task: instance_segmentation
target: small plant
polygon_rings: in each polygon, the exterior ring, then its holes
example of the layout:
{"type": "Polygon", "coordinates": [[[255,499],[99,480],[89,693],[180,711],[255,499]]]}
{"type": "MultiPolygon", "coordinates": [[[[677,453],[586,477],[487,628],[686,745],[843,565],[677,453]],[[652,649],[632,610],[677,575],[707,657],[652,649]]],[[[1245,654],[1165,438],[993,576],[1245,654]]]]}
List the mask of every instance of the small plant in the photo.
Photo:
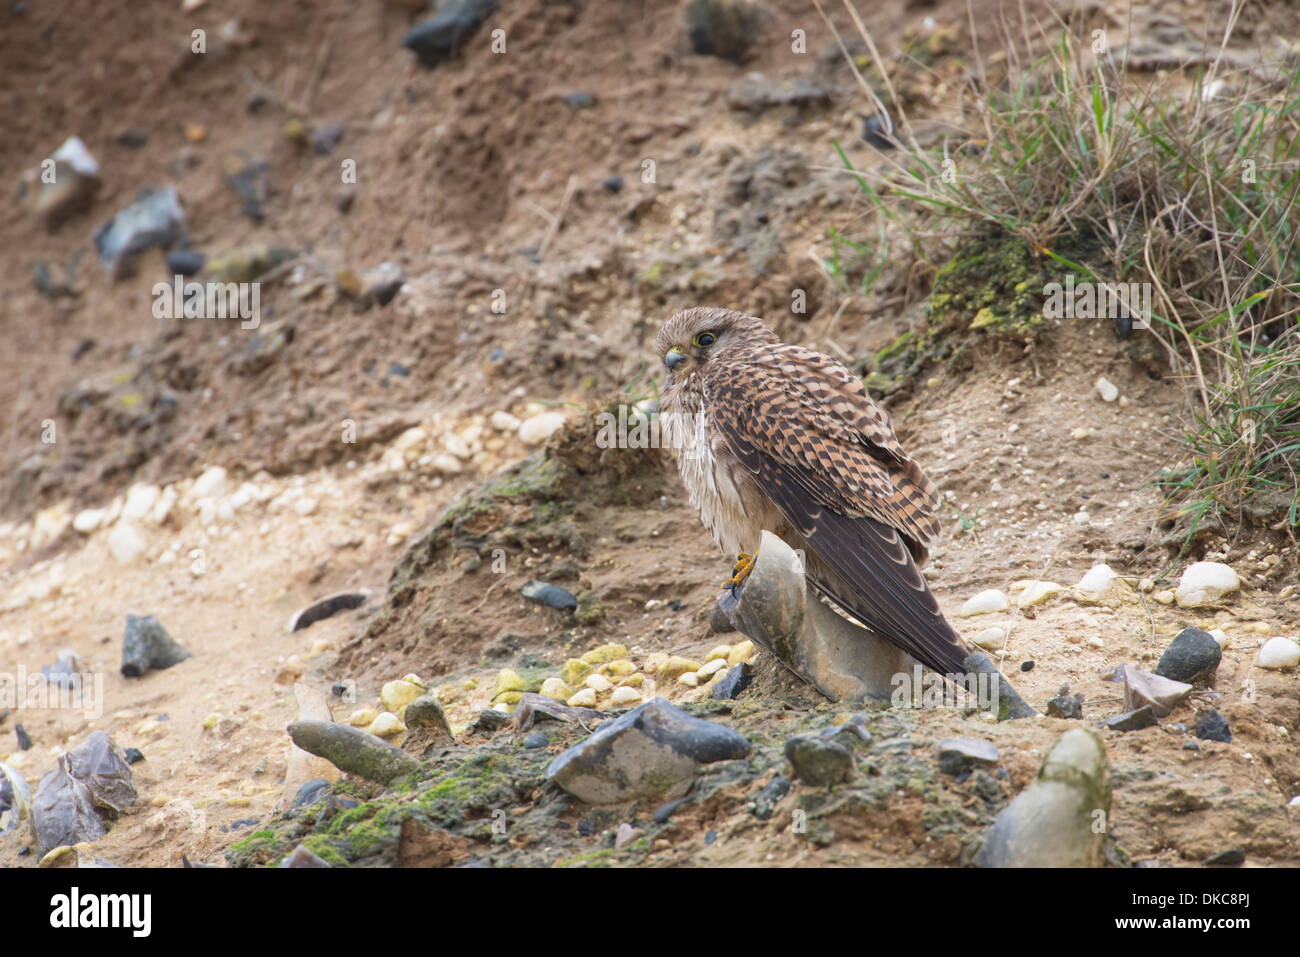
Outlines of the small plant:
{"type": "MultiPolygon", "coordinates": [[[[1008,40],[1006,61],[974,69],[963,114],[970,129],[922,147],[871,36],[845,0],[889,105],[881,104],[852,60],[851,67],[879,115],[895,117],[879,169],[856,169],[837,143],[841,163],[860,188],[878,228],[901,232],[921,261],[943,263],[974,242],[1012,238],[1056,277],[1112,287],[1135,282],[1151,295],[1149,314],[1114,317],[1119,333],[1155,336],[1173,374],[1189,386],[1188,412],[1179,433],[1183,460],[1157,478],[1169,498],[1167,515],[1191,536],[1207,516],[1265,521],[1277,530],[1300,528],[1300,280],[1300,72],[1280,71],[1272,80],[1224,66],[1223,54],[1193,72],[1158,79],[1129,72],[1124,54],[1081,40],[1063,26],[1044,56],[1028,60],[1033,23],[1025,22],[1024,44],[1008,40]]],[[[1233,0],[1220,44],[1226,47],[1243,3],[1233,0]]],[[[991,324],[991,313],[968,316],[970,329],[991,324]]],[[[1039,294],[1022,283],[1014,288],[1018,299],[1039,294]]]]}

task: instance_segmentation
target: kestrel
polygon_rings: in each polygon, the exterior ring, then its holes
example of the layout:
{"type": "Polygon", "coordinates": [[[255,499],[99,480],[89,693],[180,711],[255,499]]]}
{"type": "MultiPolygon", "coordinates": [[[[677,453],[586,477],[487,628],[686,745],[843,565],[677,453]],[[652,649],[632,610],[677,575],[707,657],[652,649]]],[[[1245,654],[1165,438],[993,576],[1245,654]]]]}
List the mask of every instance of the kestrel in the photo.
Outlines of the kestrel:
{"type": "Polygon", "coordinates": [[[847,613],[930,668],[945,674],[964,673],[963,661],[972,652],[945,619],[920,570],[938,530],[938,490],[900,445],[888,414],[874,403],[857,377],[834,358],[784,342],[758,318],[718,308],[693,308],[674,315],[659,331],[655,345],[667,368],[666,387],[660,398],[661,431],[672,448],[690,500],[724,552],[741,556],[736,582],[747,574],[747,556],[756,552],[764,528],[804,552],[806,575],[816,589],[847,613]]]}

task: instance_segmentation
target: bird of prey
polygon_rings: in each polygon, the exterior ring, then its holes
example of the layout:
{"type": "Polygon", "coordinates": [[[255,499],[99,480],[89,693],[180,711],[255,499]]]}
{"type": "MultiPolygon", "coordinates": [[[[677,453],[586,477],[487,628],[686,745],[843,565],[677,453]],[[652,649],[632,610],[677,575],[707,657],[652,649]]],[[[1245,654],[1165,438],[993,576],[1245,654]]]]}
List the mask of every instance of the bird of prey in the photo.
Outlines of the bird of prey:
{"type": "Polygon", "coordinates": [[[900,446],[888,414],[874,403],[857,377],[836,359],[782,341],[761,319],[730,310],[695,307],[672,316],[659,331],[655,346],[667,369],[666,386],[660,398],[661,433],[673,450],[689,499],[724,552],[739,556],[733,587],[748,574],[764,528],[804,552],[806,573],[814,588],[854,618],[930,668],[944,674],[960,674],[970,650],[945,619],[920,570],[939,528],[937,488],[900,446]]]}

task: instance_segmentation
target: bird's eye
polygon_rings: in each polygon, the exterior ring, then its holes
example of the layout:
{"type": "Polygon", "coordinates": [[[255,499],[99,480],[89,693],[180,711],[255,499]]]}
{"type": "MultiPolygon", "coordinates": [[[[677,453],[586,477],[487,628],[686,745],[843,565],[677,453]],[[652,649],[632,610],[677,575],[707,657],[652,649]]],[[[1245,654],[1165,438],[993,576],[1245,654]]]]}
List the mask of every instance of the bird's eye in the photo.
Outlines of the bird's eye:
{"type": "Polygon", "coordinates": [[[695,336],[693,340],[693,345],[700,348],[706,348],[712,345],[716,340],[716,336],[712,333],[706,331],[695,336]]]}

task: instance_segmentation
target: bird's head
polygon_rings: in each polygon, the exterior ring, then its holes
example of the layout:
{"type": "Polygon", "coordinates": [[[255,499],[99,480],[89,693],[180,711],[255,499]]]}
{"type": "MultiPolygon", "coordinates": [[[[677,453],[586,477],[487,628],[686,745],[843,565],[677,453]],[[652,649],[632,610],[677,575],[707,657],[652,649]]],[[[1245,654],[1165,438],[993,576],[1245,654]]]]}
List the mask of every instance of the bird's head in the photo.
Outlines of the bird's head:
{"type": "Polygon", "coordinates": [[[740,347],[767,343],[776,344],[780,339],[759,319],[733,310],[705,307],[697,307],[677,313],[662,326],[656,338],[656,351],[664,363],[668,374],[667,383],[669,387],[687,378],[718,356],[740,347]]]}

